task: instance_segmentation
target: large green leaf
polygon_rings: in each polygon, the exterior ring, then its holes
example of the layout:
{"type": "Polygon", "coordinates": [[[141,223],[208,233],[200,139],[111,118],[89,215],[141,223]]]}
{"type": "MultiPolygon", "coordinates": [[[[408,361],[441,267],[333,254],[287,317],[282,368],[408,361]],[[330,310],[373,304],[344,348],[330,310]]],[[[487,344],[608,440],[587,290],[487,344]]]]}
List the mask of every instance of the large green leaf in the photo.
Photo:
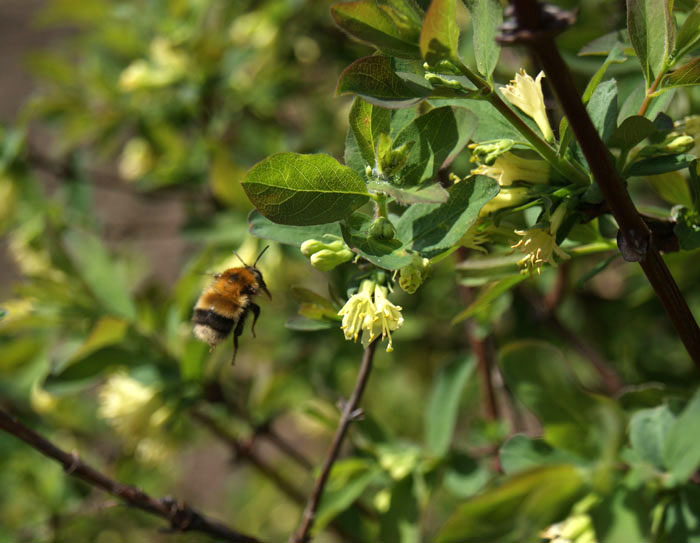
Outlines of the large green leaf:
{"type": "Polygon", "coordinates": [[[377,541],[403,543],[422,543],[419,526],[420,514],[416,497],[413,477],[408,476],[395,483],[391,489],[390,508],[380,516],[380,531],[377,541]]]}
{"type": "Polygon", "coordinates": [[[419,6],[412,0],[360,0],[352,2],[343,2],[335,4],[331,7],[331,14],[336,24],[350,35],[377,48],[388,55],[407,58],[420,58],[419,41],[423,13],[419,6]]]}
{"type": "Polygon", "coordinates": [[[614,147],[618,147],[624,150],[630,149],[648,137],[656,132],[656,128],[651,120],[643,116],[632,115],[624,120],[613,133],[609,143],[614,147]]]}
{"type": "Polygon", "coordinates": [[[592,95],[588,103],[586,108],[597,131],[604,143],[607,143],[615,130],[616,126],[618,112],[617,101],[617,86],[615,80],[608,80],[598,85],[592,95]]]}
{"type": "Polygon", "coordinates": [[[455,510],[438,534],[436,541],[447,543],[457,542],[464,543],[495,543],[537,541],[537,534],[549,525],[566,517],[572,506],[582,495],[586,488],[583,473],[576,467],[569,465],[539,466],[538,467],[507,478],[501,484],[465,502],[455,510]]]}
{"type": "MultiPolygon", "coordinates": [[[[645,494],[645,489],[637,489],[629,488],[623,484],[619,484],[612,493],[604,497],[602,501],[594,506],[590,512],[598,541],[620,543],[638,543],[651,541],[652,514],[650,500],[645,494]]],[[[664,543],[669,542],[664,537],[664,543]]]]}
{"type": "Polygon", "coordinates": [[[664,76],[661,82],[660,88],[665,89],[686,86],[694,86],[700,84],[700,58],[695,58],[676,70],[664,76]]]}
{"type": "Polygon", "coordinates": [[[465,385],[474,371],[474,360],[470,357],[465,357],[456,360],[442,368],[434,380],[425,413],[425,444],[430,454],[435,456],[442,457],[448,452],[456,422],[461,395],[465,385]]]}
{"type": "Polygon", "coordinates": [[[504,443],[499,452],[499,458],[501,466],[505,474],[513,474],[548,464],[570,464],[577,463],[578,459],[570,453],[554,448],[541,439],[534,439],[521,434],[517,434],[504,443]]]}
{"type": "Polygon", "coordinates": [[[355,458],[337,461],[333,466],[314,523],[314,531],[319,532],[340,513],[350,507],[362,494],[367,488],[371,484],[382,475],[382,469],[377,465],[366,460],[355,458]]]}
{"type": "Polygon", "coordinates": [[[665,446],[663,452],[664,463],[677,483],[682,483],[688,480],[700,465],[700,390],[693,397],[679,416],[668,430],[665,446]]]}
{"type": "Polygon", "coordinates": [[[553,446],[590,458],[599,457],[603,449],[609,450],[617,447],[619,438],[619,415],[610,402],[584,392],[567,367],[565,359],[560,351],[547,343],[531,340],[512,343],[501,350],[499,361],[506,383],[517,399],[535,414],[543,422],[545,439],[553,446]]]}
{"type": "Polygon", "coordinates": [[[378,55],[359,58],[344,70],[339,78],[336,90],[337,94],[353,93],[363,97],[366,101],[379,106],[394,108],[404,108],[416,103],[431,94],[432,88],[424,79],[401,77],[395,67],[395,61],[390,57],[378,55]]]}
{"type": "Polygon", "coordinates": [[[459,28],[456,21],[456,0],[432,0],[424,19],[420,36],[420,48],[422,56],[430,65],[434,65],[443,60],[450,60],[458,58],[459,28]]]}
{"type": "Polygon", "coordinates": [[[679,30],[676,38],[675,49],[672,56],[672,61],[676,61],[697,46],[700,42],[700,4],[697,4],[694,8],[688,15],[679,30]]]}
{"type": "Polygon", "coordinates": [[[668,155],[639,160],[633,163],[626,172],[628,176],[638,176],[655,175],[687,168],[695,159],[694,155],[684,154],[679,155],[668,155]]]}
{"type": "Polygon", "coordinates": [[[630,39],[641,64],[647,83],[647,88],[663,68],[666,60],[671,53],[674,45],[675,23],[671,12],[672,0],[627,0],[627,20],[630,39]]]}
{"type": "Polygon", "coordinates": [[[115,262],[99,239],[91,233],[75,230],[71,230],[65,234],[64,240],[66,249],[86,286],[107,312],[131,321],[136,318],[136,309],[124,277],[115,262]]]}
{"type": "Polygon", "coordinates": [[[499,28],[503,21],[503,8],[499,0],[465,0],[472,18],[474,52],[478,70],[483,75],[492,82],[492,74],[497,64],[501,47],[495,39],[499,32],[499,28]]]}
{"type": "Polygon", "coordinates": [[[427,113],[418,117],[399,133],[394,142],[394,148],[413,142],[406,161],[399,174],[401,186],[412,186],[435,178],[438,171],[448,157],[463,148],[468,142],[476,128],[478,120],[475,115],[463,108],[454,108],[448,106],[433,109],[427,113]]]}
{"type": "Polygon", "coordinates": [[[655,408],[639,410],[632,417],[629,427],[631,447],[638,453],[640,458],[650,463],[660,470],[664,469],[663,453],[668,432],[675,420],[675,416],[665,404],[655,408]]]}
{"type": "Polygon", "coordinates": [[[375,106],[365,101],[358,97],[354,101],[349,116],[349,126],[355,137],[360,153],[366,164],[374,168],[375,162],[375,152],[377,145],[377,141],[380,134],[389,134],[390,128],[391,113],[388,109],[375,106]]]}
{"type": "Polygon", "coordinates": [[[260,212],[271,221],[281,224],[302,226],[335,222],[349,215],[356,209],[368,201],[369,197],[363,179],[351,169],[338,163],[335,159],[325,154],[307,155],[292,153],[280,153],[271,156],[258,163],[247,174],[243,182],[243,187],[251,201],[260,212]]]}
{"type": "Polygon", "coordinates": [[[452,319],[451,324],[455,324],[464,320],[488,308],[492,302],[524,280],[528,278],[526,274],[517,273],[517,274],[491,283],[481,291],[472,303],[452,319]]]}
{"type": "Polygon", "coordinates": [[[400,239],[410,240],[410,248],[427,257],[431,257],[454,246],[477,219],[480,209],[499,192],[498,182],[489,177],[478,175],[463,181],[451,187],[448,201],[443,204],[417,204],[410,207],[400,218],[397,225],[397,231],[400,239]]]}
{"type": "Polygon", "coordinates": [[[324,240],[325,239],[330,240],[329,236],[341,237],[341,232],[340,225],[336,222],[317,225],[299,226],[281,225],[273,222],[263,216],[257,210],[253,210],[248,216],[249,230],[251,234],[259,238],[299,247],[305,241],[312,239],[324,240]]]}

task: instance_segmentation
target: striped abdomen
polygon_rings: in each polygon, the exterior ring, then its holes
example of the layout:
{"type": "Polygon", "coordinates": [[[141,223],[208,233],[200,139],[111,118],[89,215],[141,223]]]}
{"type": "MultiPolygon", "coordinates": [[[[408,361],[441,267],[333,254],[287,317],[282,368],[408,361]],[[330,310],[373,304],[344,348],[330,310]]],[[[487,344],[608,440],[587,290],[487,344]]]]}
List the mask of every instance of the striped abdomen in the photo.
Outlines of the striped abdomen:
{"type": "Polygon", "coordinates": [[[221,341],[231,332],[236,321],[219,314],[212,310],[204,309],[195,309],[193,317],[193,321],[195,325],[193,330],[196,337],[207,343],[212,347],[221,341]]]}

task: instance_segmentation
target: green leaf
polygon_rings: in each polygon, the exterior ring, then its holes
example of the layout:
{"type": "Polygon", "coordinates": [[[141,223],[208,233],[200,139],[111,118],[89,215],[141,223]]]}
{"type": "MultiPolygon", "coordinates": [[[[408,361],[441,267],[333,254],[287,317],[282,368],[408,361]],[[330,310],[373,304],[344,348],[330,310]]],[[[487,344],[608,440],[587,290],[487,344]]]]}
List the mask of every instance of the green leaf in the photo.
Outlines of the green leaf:
{"type": "Polygon", "coordinates": [[[258,210],[252,210],[248,217],[249,230],[252,235],[258,238],[277,242],[298,247],[305,241],[312,239],[322,240],[326,239],[330,240],[334,237],[341,238],[341,232],[340,225],[336,222],[328,223],[319,225],[299,226],[283,225],[277,224],[264,217],[258,210]]]}
{"type": "Polygon", "coordinates": [[[627,0],[627,21],[630,39],[640,62],[648,87],[663,68],[666,60],[672,51],[674,43],[675,23],[671,10],[672,1],[666,0],[627,0]]]}
{"type": "Polygon", "coordinates": [[[678,155],[672,155],[660,156],[647,159],[643,159],[633,163],[626,172],[628,176],[642,176],[655,175],[678,170],[688,167],[695,158],[693,155],[683,154],[678,155]]]}
{"type": "Polygon", "coordinates": [[[132,350],[116,345],[109,345],[92,352],[80,359],[73,361],[62,370],[47,376],[44,387],[50,392],[65,386],[78,383],[88,386],[94,378],[98,377],[108,369],[132,364],[137,358],[132,350]]]}
{"type": "Polygon", "coordinates": [[[678,238],[679,242],[680,248],[684,250],[693,250],[700,247],[700,218],[697,213],[693,212],[684,207],[680,207],[674,210],[673,214],[676,224],[674,228],[674,232],[678,238]]]}
{"type": "Polygon", "coordinates": [[[520,276],[520,269],[517,263],[523,257],[518,254],[497,254],[481,258],[475,257],[458,263],[456,269],[460,272],[460,276],[467,278],[468,283],[473,284],[473,280],[486,281],[492,281],[498,279],[504,279],[516,275],[520,276]]]}
{"type": "Polygon", "coordinates": [[[656,192],[667,202],[673,205],[682,205],[686,207],[692,207],[693,204],[690,191],[685,177],[679,172],[675,171],[648,177],[647,179],[656,192]]]}
{"type": "Polygon", "coordinates": [[[391,113],[388,109],[377,107],[365,101],[358,97],[354,101],[349,116],[349,126],[355,137],[360,153],[366,164],[370,165],[371,167],[375,167],[375,152],[377,145],[377,141],[380,134],[389,134],[390,128],[391,113]]]}
{"type": "Polygon", "coordinates": [[[399,238],[409,240],[411,249],[419,252],[425,257],[431,257],[454,246],[470,227],[475,223],[481,208],[490,200],[497,195],[499,190],[498,183],[490,177],[476,175],[451,187],[448,201],[444,204],[414,204],[401,217],[396,225],[399,238]]]}
{"type": "Polygon", "coordinates": [[[663,455],[665,443],[670,428],[675,420],[675,416],[665,404],[655,408],[639,410],[633,416],[629,424],[630,440],[631,446],[638,454],[640,458],[650,463],[660,470],[665,470],[663,455]]]}
{"type": "Polygon", "coordinates": [[[379,106],[391,108],[404,108],[414,104],[426,97],[432,92],[432,88],[426,82],[415,79],[402,78],[395,69],[395,60],[386,56],[376,55],[358,59],[349,66],[341,73],[336,90],[337,94],[353,93],[363,97],[366,101],[379,106]]]}
{"type": "Polygon", "coordinates": [[[444,478],[444,484],[446,489],[456,496],[462,498],[468,498],[480,491],[491,478],[491,473],[484,465],[479,463],[467,455],[462,453],[455,452],[450,455],[447,465],[444,478]]]}
{"type": "MultiPolygon", "coordinates": [[[[652,541],[650,531],[652,524],[652,515],[650,499],[645,495],[646,490],[629,488],[624,485],[619,485],[611,494],[604,496],[603,500],[591,509],[589,513],[592,518],[593,524],[598,541],[620,543],[636,543],[652,541]]],[[[669,540],[663,538],[664,543],[669,540]]]]}
{"type": "Polygon", "coordinates": [[[700,489],[694,484],[688,484],[680,488],[670,496],[670,502],[664,513],[664,534],[666,537],[663,543],[697,543],[700,539],[700,497],[700,489]]]}
{"type": "Polygon", "coordinates": [[[628,150],[656,132],[656,129],[652,121],[643,116],[634,115],[626,118],[614,132],[609,142],[611,146],[619,148],[623,150],[628,150]]]}
{"type": "Polygon", "coordinates": [[[356,250],[360,255],[379,267],[391,270],[402,268],[412,262],[412,257],[406,250],[406,239],[399,237],[392,240],[380,240],[370,236],[369,230],[374,221],[373,218],[361,213],[355,213],[345,222],[341,224],[341,228],[344,240],[348,245],[356,250]]]}
{"type": "Polygon", "coordinates": [[[369,197],[363,179],[351,169],[341,165],[333,158],[325,154],[307,155],[292,153],[278,153],[267,158],[255,165],[247,174],[243,182],[244,190],[255,207],[266,217],[275,223],[300,226],[330,223],[348,216],[356,209],[368,201],[369,197]]]}
{"type": "Polygon", "coordinates": [[[399,174],[401,186],[413,186],[435,178],[439,169],[452,153],[460,150],[467,144],[476,128],[478,120],[472,113],[463,108],[454,108],[448,106],[433,109],[427,113],[418,117],[399,133],[394,142],[394,149],[410,142],[415,142],[409,151],[407,160],[399,174]]]}
{"type": "Polygon", "coordinates": [[[297,286],[291,287],[291,293],[300,303],[299,314],[309,319],[318,320],[326,319],[332,321],[342,319],[337,315],[338,310],[331,301],[320,295],[308,289],[297,286]]]}
{"type": "Polygon", "coordinates": [[[696,392],[679,416],[668,430],[667,436],[663,453],[664,465],[668,468],[676,483],[682,483],[688,480],[700,465],[700,392],[696,392]]]}
{"type": "MultiPolygon", "coordinates": [[[[617,430],[598,427],[598,423],[608,425],[609,420],[619,415],[609,404],[584,392],[567,367],[561,351],[546,343],[533,340],[512,343],[500,351],[499,363],[506,383],[517,399],[537,416],[544,425],[544,437],[552,446],[573,452],[587,458],[593,458],[599,455],[603,446],[613,445],[618,436],[612,434],[617,430]],[[601,431],[606,434],[602,442],[601,431]]],[[[609,424],[611,428],[615,423],[613,419],[609,424]]]]}
{"type": "Polygon", "coordinates": [[[418,524],[420,518],[420,514],[415,494],[413,477],[407,476],[393,485],[391,489],[391,498],[389,510],[380,516],[380,531],[377,541],[403,543],[418,543],[422,541],[418,524]]]}
{"type": "Polygon", "coordinates": [[[351,458],[334,462],[314,523],[314,532],[318,533],[341,512],[349,508],[363,493],[367,488],[371,484],[383,474],[380,467],[366,460],[351,458]]]}
{"type": "Polygon", "coordinates": [[[696,47],[700,42],[700,4],[697,4],[694,8],[688,15],[679,30],[676,39],[675,47],[671,61],[674,63],[687,53],[696,47]]]}
{"type": "Polygon", "coordinates": [[[521,282],[528,278],[528,275],[518,273],[518,274],[492,283],[482,290],[479,293],[475,300],[471,302],[469,306],[453,318],[451,322],[452,326],[486,309],[495,300],[521,282]]]}
{"type": "Polygon", "coordinates": [[[458,507],[439,532],[436,538],[437,542],[486,543],[498,543],[537,540],[538,533],[549,525],[566,517],[572,506],[582,495],[585,490],[585,483],[581,472],[572,465],[557,465],[555,466],[543,466],[506,478],[501,484],[467,501],[458,507]]]}
{"type": "Polygon", "coordinates": [[[90,292],[108,313],[125,318],[131,322],[136,318],[136,309],[125,280],[114,260],[97,237],[90,233],[72,230],[65,234],[64,240],[67,252],[90,292]]]}
{"type": "Polygon", "coordinates": [[[499,0],[466,0],[466,4],[472,18],[473,32],[473,44],[477,67],[480,73],[492,83],[492,74],[497,64],[501,48],[496,39],[499,32],[499,28],[503,21],[503,9],[499,0]]]}
{"type": "Polygon", "coordinates": [[[402,205],[408,205],[422,203],[445,203],[449,197],[449,193],[438,183],[433,184],[407,188],[399,188],[387,182],[381,181],[370,181],[367,186],[369,190],[389,195],[402,205]]]}
{"type": "Polygon", "coordinates": [[[666,89],[685,86],[692,86],[700,84],[700,58],[696,58],[663,77],[660,85],[660,89],[666,89]]]}
{"type": "Polygon", "coordinates": [[[425,443],[428,451],[432,456],[442,457],[448,452],[457,419],[459,405],[462,392],[468,380],[474,374],[474,362],[472,357],[465,357],[456,360],[442,368],[434,380],[425,413],[425,443]]]}
{"type": "Polygon", "coordinates": [[[423,12],[413,0],[361,0],[352,2],[343,2],[335,4],[331,7],[331,14],[336,24],[346,32],[357,39],[373,46],[388,55],[404,58],[421,58],[418,44],[423,16],[423,12]]]}
{"type": "Polygon", "coordinates": [[[420,36],[420,49],[422,56],[429,65],[435,65],[444,60],[458,59],[459,28],[456,21],[456,0],[432,0],[424,19],[420,36]]]}
{"type": "Polygon", "coordinates": [[[505,474],[513,474],[544,465],[574,463],[579,461],[575,456],[552,447],[542,439],[534,439],[521,434],[517,434],[504,443],[499,452],[499,458],[501,466],[505,474]]]}
{"type": "Polygon", "coordinates": [[[616,128],[617,117],[618,113],[617,106],[617,87],[615,79],[604,82],[597,86],[590,99],[586,108],[597,131],[603,141],[607,143],[616,128]]]}
{"type": "Polygon", "coordinates": [[[326,320],[316,320],[307,318],[300,315],[296,315],[289,318],[285,323],[285,328],[298,331],[306,332],[330,329],[330,328],[337,327],[337,322],[326,320]]]}
{"type": "Polygon", "coordinates": [[[578,56],[604,55],[609,55],[617,46],[621,46],[625,55],[633,55],[635,50],[631,47],[629,35],[627,29],[623,29],[610,32],[592,41],[579,50],[578,56]]]}

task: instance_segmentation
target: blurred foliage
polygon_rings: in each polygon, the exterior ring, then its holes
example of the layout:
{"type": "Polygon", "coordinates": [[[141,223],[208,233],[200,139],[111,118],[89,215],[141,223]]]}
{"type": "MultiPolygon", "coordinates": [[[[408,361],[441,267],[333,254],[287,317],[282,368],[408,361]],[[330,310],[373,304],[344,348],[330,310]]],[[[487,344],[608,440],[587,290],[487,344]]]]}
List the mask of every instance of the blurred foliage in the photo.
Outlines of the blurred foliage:
{"type": "MultiPolygon", "coordinates": [[[[612,241],[617,228],[607,214],[583,225],[563,224],[572,245],[599,245],[533,277],[518,275],[516,257],[501,251],[486,270],[479,267],[478,252],[513,243],[512,228],[497,230],[490,241],[464,237],[497,184],[481,174],[475,196],[454,191],[452,206],[460,211],[450,231],[432,244],[403,235],[446,191],[415,187],[437,175],[447,146],[511,137],[512,127],[485,114],[477,101],[450,130],[433,129],[453,119],[449,96],[390,114],[334,95],[336,80],[347,66],[340,90],[357,91],[365,82],[356,60],[374,51],[350,39],[333,24],[327,1],[228,2],[224,0],[48,0],[36,23],[65,29],[65,37],[48,51],[31,52],[28,63],[38,83],[15,122],[0,129],[0,227],[19,278],[0,302],[0,403],[66,449],[154,496],[174,495],[262,540],[286,541],[304,505],[191,417],[195,409],[217,421],[240,444],[255,438],[254,452],[304,496],[309,496],[314,475],[275,444],[281,438],[319,465],[338,420],[337,399],[350,394],[361,356],[360,347],[342,339],[337,312],[345,301],[377,269],[401,270],[410,295],[397,288],[391,297],[402,307],[403,325],[393,332],[393,354],[379,350],[363,404],[365,419],[352,424],[349,453],[334,465],[316,525],[318,541],[700,541],[697,373],[637,265],[623,264],[612,241]],[[274,299],[263,302],[256,340],[246,331],[235,367],[228,340],[210,352],[191,333],[192,306],[210,279],[207,275],[240,264],[232,252],[251,263],[266,243],[248,233],[248,214],[253,209],[240,184],[253,164],[288,166],[280,152],[326,152],[348,164],[335,172],[351,202],[346,207],[361,208],[367,198],[351,196],[370,156],[390,175],[409,164],[404,183],[385,188],[391,199],[388,222],[378,225],[365,214],[342,224],[280,227],[256,212],[249,217],[256,237],[273,241],[258,265],[274,299]],[[490,416],[469,334],[496,351],[503,382],[495,378],[499,417],[490,416]],[[608,363],[625,385],[614,399],[603,395],[606,384],[590,363],[592,355],[608,363]],[[564,294],[555,315],[539,309],[540,299],[563,283],[564,294]],[[430,165],[411,145],[425,136],[437,150],[430,165]],[[151,245],[173,243],[178,272],[151,245]],[[174,217],[154,206],[158,202],[175,201],[179,213],[174,217]],[[361,125],[367,113],[392,139],[361,125]],[[129,223],[121,236],[109,227],[123,214],[129,223]],[[307,240],[333,236],[302,254],[298,248],[307,240]],[[342,238],[365,260],[350,263],[342,238]],[[399,241],[408,253],[392,255],[399,241]]],[[[637,111],[646,74],[659,68],[610,54],[605,81],[591,87],[589,110],[619,156],[652,136],[629,164],[628,185],[641,211],[663,220],[675,219],[683,250],[665,257],[690,306],[699,315],[696,149],[669,137],[665,123],[700,112],[697,85],[676,88],[680,77],[664,80],[669,90],[655,101],[654,122],[625,127],[624,120],[637,111]]],[[[208,541],[194,534],[160,533],[163,523],[77,482],[10,435],[0,435],[0,541],[208,541]]],[[[581,6],[579,21],[559,42],[581,89],[603,64],[605,56],[576,56],[583,45],[626,25],[625,5],[603,1],[567,2],[581,6]]],[[[503,50],[498,63],[473,43],[478,17],[458,6],[459,41],[449,39],[466,64],[496,81],[509,81],[521,66],[532,66],[519,50],[503,50]]],[[[419,29],[428,2],[388,2],[376,4],[410,6],[406,25],[384,52],[420,59],[419,29]]],[[[511,228],[532,227],[552,202],[538,195],[537,205],[518,210],[511,228]]],[[[427,96],[443,73],[391,89],[427,96]]],[[[391,78],[408,60],[363,61],[391,78]]],[[[450,169],[457,176],[467,176],[472,166],[467,152],[458,153],[450,169]]],[[[676,23],[697,19],[697,9],[677,1],[676,23]]],[[[678,32],[688,47],[684,54],[697,52],[692,31],[678,32]]],[[[258,166],[250,171],[259,186],[271,181],[258,166]]],[[[334,10],[335,22],[354,21],[352,13],[334,10]]],[[[318,214],[330,222],[333,197],[318,214]]],[[[572,160],[581,160],[577,146],[569,140],[572,160]]],[[[391,284],[393,271],[381,271],[384,284],[391,284]]],[[[694,136],[691,120],[681,127],[694,136]]]]}

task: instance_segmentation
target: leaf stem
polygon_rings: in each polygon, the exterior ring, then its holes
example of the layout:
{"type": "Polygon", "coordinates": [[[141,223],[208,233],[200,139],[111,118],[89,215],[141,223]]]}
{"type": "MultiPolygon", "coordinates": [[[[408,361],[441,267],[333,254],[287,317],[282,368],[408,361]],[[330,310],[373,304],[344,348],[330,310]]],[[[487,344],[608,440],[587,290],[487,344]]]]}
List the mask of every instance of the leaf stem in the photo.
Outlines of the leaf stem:
{"type": "Polygon", "coordinates": [[[354,389],[350,398],[344,406],[339,425],[334,436],[325,461],[310,498],[305,509],[301,523],[297,530],[290,539],[290,543],[305,543],[311,540],[310,534],[325,486],[334,463],[338,456],[342,443],[350,424],[357,417],[357,409],[370,375],[374,355],[379,339],[375,339],[364,351],[360,369],[354,389]]]}
{"type": "Polygon", "coordinates": [[[665,62],[663,66],[659,72],[651,86],[647,91],[638,113],[639,116],[643,116],[645,115],[651,101],[653,93],[655,92],[661,80],[665,74],[668,69],[665,62]]]}

